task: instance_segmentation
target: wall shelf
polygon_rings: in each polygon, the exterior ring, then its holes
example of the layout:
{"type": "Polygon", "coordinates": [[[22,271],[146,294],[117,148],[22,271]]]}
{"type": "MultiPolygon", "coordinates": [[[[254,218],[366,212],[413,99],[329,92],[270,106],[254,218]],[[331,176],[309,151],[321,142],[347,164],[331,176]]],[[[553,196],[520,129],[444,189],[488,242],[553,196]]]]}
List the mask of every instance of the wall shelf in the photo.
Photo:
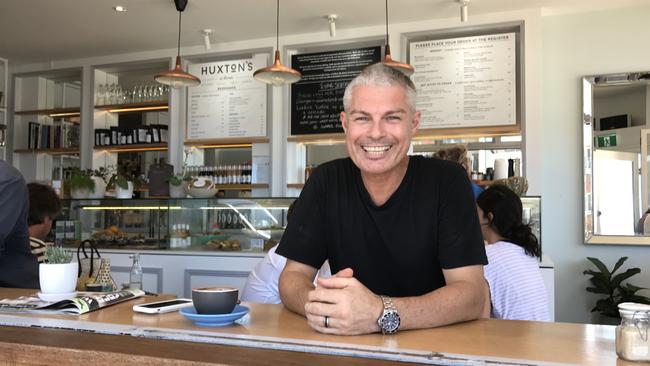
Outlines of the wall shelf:
{"type": "Polygon", "coordinates": [[[220,190],[238,190],[259,189],[268,189],[270,184],[266,183],[255,183],[253,184],[234,184],[216,185],[216,187],[220,190]]]}
{"type": "Polygon", "coordinates": [[[201,149],[214,148],[240,148],[251,147],[253,143],[267,143],[270,141],[268,136],[261,136],[259,137],[244,137],[216,139],[196,140],[186,141],[184,146],[189,146],[201,149]]]}
{"type": "Polygon", "coordinates": [[[63,108],[43,109],[37,110],[15,111],[15,115],[48,115],[52,117],[75,116],[80,114],[80,110],[79,106],[74,108],[63,108]]]}
{"type": "Polygon", "coordinates": [[[106,151],[111,153],[118,152],[135,152],[158,151],[166,151],[168,148],[167,143],[153,143],[149,144],[136,144],[122,145],[100,146],[95,146],[94,150],[106,151]]]}
{"type": "Polygon", "coordinates": [[[38,154],[61,155],[78,155],[81,151],[77,148],[53,148],[49,149],[18,149],[14,150],[14,153],[30,153],[38,154]]]}
{"type": "Polygon", "coordinates": [[[169,110],[168,101],[164,100],[162,101],[153,101],[133,103],[118,104],[102,105],[97,105],[93,108],[103,110],[113,113],[125,113],[136,112],[159,111],[169,110]]]}
{"type": "Polygon", "coordinates": [[[302,189],[304,187],[304,183],[288,183],[287,186],[287,188],[291,188],[302,189]]]}

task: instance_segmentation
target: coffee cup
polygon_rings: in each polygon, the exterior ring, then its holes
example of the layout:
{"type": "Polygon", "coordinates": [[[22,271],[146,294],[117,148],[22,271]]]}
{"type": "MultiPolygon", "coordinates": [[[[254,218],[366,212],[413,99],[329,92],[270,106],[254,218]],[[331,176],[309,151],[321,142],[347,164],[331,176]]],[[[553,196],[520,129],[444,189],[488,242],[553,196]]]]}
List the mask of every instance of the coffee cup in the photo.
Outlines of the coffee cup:
{"type": "Polygon", "coordinates": [[[231,313],[234,309],[238,301],[238,289],[236,288],[224,286],[218,286],[216,287],[208,287],[192,289],[192,300],[197,313],[202,314],[224,314],[231,313]]]}

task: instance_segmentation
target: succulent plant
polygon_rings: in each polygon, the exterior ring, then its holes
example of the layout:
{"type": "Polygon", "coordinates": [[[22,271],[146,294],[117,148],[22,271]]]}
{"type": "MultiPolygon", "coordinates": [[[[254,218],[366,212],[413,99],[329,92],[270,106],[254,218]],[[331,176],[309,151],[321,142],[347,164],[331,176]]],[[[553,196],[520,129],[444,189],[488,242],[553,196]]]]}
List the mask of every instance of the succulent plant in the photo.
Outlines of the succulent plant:
{"type": "Polygon", "coordinates": [[[52,246],[47,246],[45,253],[46,263],[55,264],[61,264],[70,263],[72,260],[72,254],[64,249],[64,248],[52,246]]]}

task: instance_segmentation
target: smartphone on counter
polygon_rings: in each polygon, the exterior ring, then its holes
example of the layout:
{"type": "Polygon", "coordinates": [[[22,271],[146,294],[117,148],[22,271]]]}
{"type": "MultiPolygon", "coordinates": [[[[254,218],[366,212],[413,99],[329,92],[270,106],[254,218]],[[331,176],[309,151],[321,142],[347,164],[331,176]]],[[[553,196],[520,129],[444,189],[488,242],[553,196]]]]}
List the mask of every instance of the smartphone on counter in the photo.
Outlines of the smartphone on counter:
{"type": "Polygon", "coordinates": [[[150,314],[155,314],[166,313],[176,311],[182,308],[192,306],[193,304],[191,299],[181,298],[174,299],[154,302],[135,305],[133,307],[133,311],[138,312],[150,314]]]}

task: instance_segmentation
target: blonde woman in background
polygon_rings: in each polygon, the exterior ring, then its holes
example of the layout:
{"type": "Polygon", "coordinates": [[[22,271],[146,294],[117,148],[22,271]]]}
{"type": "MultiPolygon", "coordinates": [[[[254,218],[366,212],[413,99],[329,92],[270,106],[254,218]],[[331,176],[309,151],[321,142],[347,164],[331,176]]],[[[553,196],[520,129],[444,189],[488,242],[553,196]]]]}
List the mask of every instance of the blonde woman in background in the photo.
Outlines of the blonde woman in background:
{"type": "Polygon", "coordinates": [[[483,190],[483,188],[478,185],[473,181],[471,179],[471,171],[470,160],[467,154],[467,149],[465,145],[455,145],[450,147],[442,149],[436,152],[433,157],[438,159],[447,160],[455,162],[459,164],[465,168],[471,183],[475,200],[483,190]]]}

